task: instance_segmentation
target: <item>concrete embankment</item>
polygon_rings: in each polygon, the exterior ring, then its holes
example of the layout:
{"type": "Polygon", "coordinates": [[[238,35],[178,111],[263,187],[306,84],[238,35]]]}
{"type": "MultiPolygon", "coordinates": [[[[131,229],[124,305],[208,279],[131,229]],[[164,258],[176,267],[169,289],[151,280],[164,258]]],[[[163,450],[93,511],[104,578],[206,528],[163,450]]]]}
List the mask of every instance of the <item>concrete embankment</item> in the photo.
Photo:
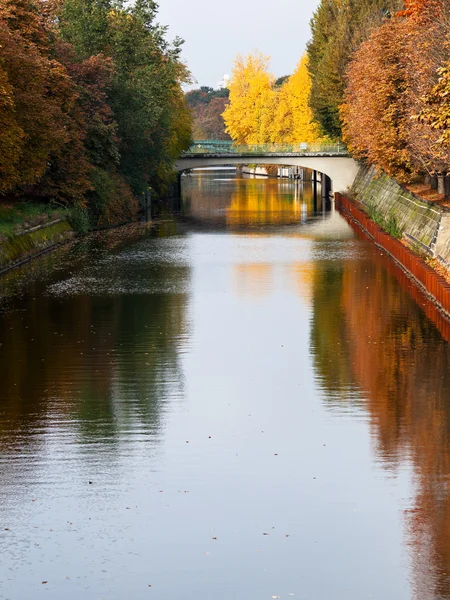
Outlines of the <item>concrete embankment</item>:
{"type": "Polygon", "coordinates": [[[374,167],[362,167],[350,191],[350,197],[355,199],[374,221],[379,220],[394,223],[406,241],[416,252],[438,260],[445,267],[450,270],[450,210],[434,203],[429,202],[416,196],[400,184],[383,173],[378,173],[374,167]]]}
{"type": "MultiPolygon", "coordinates": [[[[417,284],[422,290],[446,315],[450,318],[450,285],[445,278],[440,275],[428,265],[426,261],[400,241],[387,233],[375,223],[360,203],[359,199],[356,201],[338,193],[335,196],[337,206],[341,213],[360,227],[374,242],[394,259],[397,263],[417,284]]],[[[429,231],[422,237],[418,228],[418,222],[428,223],[430,219],[425,219],[426,213],[418,212],[414,215],[411,211],[410,222],[404,217],[405,230],[416,231],[418,236],[416,239],[425,246],[424,241],[429,241],[429,247],[430,253],[434,238],[429,231]]],[[[391,206],[392,199],[387,193],[382,195],[385,200],[385,207],[391,206]]],[[[402,210],[413,211],[408,202],[405,209],[398,209],[395,213],[400,217],[402,210]]],[[[380,198],[372,195],[373,202],[381,203],[380,198]]],[[[437,235],[439,232],[439,221],[435,227],[437,235]]],[[[364,186],[361,193],[368,200],[369,196],[364,194],[364,186]]],[[[361,181],[356,181],[355,186],[361,186],[361,181]]],[[[408,237],[412,237],[409,232],[408,237]]],[[[378,178],[378,187],[380,182],[378,178]]]]}
{"type": "Polygon", "coordinates": [[[0,273],[4,272],[56,247],[69,240],[74,236],[71,226],[66,220],[59,219],[49,223],[29,229],[21,234],[7,240],[0,242],[0,273]]]}

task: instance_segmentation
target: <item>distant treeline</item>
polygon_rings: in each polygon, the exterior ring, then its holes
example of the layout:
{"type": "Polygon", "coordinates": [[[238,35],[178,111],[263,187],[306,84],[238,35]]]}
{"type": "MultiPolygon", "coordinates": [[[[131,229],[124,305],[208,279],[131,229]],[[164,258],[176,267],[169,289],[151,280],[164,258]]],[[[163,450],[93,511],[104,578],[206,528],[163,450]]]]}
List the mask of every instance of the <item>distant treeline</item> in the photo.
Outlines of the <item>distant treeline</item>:
{"type": "Polygon", "coordinates": [[[157,4],[151,0],[137,0],[133,4],[120,0],[0,0],[0,195],[12,201],[25,197],[51,199],[65,205],[75,205],[98,224],[117,222],[131,217],[136,208],[136,196],[151,187],[162,193],[171,181],[173,161],[191,142],[191,116],[180,85],[189,82],[190,74],[180,59],[181,39],[171,44],[166,40],[166,28],[156,25],[157,4]]]}
{"type": "Polygon", "coordinates": [[[231,139],[225,130],[224,120],[222,115],[228,102],[229,96],[229,89],[223,88],[216,90],[210,87],[202,86],[201,88],[190,91],[186,94],[186,101],[192,112],[193,118],[193,138],[197,140],[209,139],[226,140],[231,139]]]}

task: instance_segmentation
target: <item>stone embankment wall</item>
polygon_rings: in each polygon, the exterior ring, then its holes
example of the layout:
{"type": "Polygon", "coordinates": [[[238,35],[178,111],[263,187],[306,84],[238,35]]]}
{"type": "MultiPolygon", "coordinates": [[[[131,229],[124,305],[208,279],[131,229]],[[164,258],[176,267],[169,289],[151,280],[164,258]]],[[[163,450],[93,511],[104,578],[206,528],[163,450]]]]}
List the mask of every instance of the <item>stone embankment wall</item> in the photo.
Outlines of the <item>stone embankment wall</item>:
{"type": "Polygon", "coordinates": [[[74,234],[69,223],[65,220],[57,220],[47,224],[33,228],[13,238],[0,242],[0,273],[19,265],[36,256],[51,249],[72,238],[74,234]]]}
{"type": "Polygon", "coordinates": [[[415,250],[419,250],[431,257],[436,258],[450,270],[450,210],[422,199],[407,190],[400,184],[383,173],[378,173],[374,167],[362,167],[359,172],[350,191],[350,195],[359,202],[370,215],[378,215],[386,220],[395,219],[396,224],[403,231],[403,236],[415,250]]]}
{"type": "MultiPolygon", "coordinates": [[[[450,284],[421,258],[407,247],[399,240],[386,233],[361,208],[361,204],[338,193],[336,193],[336,204],[340,212],[350,220],[357,224],[374,242],[394,259],[397,263],[418,285],[421,290],[450,318],[450,284]]],[[[445,328],[447,337],[450,333],[448,322],[445,328]]],[[[442,323],[439,318],[438,322],[442,323]]]]}

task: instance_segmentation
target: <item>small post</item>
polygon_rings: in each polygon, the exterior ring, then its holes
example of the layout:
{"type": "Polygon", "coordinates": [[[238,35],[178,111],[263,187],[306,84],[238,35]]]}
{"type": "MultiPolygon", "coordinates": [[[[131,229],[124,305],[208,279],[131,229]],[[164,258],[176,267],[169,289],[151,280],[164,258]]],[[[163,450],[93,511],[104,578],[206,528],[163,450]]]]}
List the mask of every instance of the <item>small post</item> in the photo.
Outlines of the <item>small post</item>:
{"type": "Polygon", "coordinates": [[[443,173],[439,173],[437,177],[438,181],[438,193],[444,195],[445,195],[445,176],[443,173]]]}

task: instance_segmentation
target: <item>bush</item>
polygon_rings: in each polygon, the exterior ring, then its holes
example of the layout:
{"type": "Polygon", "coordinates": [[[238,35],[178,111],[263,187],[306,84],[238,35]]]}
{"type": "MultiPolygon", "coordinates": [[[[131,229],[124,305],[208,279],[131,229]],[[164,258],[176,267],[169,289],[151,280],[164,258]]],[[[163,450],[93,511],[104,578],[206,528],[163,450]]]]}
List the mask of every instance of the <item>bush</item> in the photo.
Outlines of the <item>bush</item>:
{"type": "Polygon", "coordinates": [[[91,223],[89,215],[87,208],[81,205],[77,204],[70,210],[68,219],[69,223],[77,235],[86,235],[90,231],[91,227],[91,223]]]}
{"type": "Polygon", "coordinates": [[[108,172],[100,168],[93,168],[91,175],[91,182],[94,189],[88,195],[89,209],[92,215],[93,223],[97,226],[104,227],[129,222],[135,219],[139,208],[137,199],[134,196],[130,187],[124,179],[118,174],[108,172]]]}

